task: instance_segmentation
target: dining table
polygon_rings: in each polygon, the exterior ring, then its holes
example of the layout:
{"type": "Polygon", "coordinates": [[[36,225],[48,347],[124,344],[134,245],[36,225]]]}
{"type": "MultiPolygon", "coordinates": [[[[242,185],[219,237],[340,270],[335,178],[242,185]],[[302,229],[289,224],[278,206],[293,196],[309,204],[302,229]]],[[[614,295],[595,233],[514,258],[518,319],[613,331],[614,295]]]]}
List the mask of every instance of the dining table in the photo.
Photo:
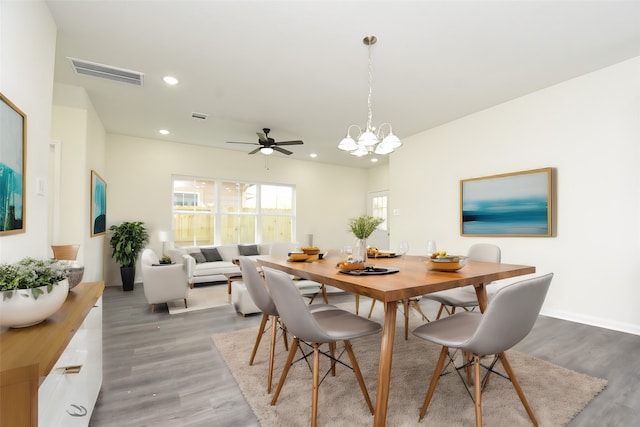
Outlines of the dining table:
{"type": "Polygon", "coordinates": [[[372,298],[384,303],[384,316],[380,350],[374,420],[374,426],[383,427],[386,423],[396,323],[397,303],[426,294],[464,286],[474,286],[480,310],[484,311],[487,305],[486,285],[493,281],[535,273],[535,266],[480,262],[468,260],[462,268],[456,271],[433,271],[428,269],[423,256],[406,255],[401,257],[369,259],[365,265],[396,272],[389,274],[376,274],[368,275],[346,274],[338,269],[339,258],[332,257],[306,262],[292,262],[285,257],[270,256],[259,256],[257,261],[264,266],[283,271],[295,276],[339,288],[347,292],[372,298]]]}

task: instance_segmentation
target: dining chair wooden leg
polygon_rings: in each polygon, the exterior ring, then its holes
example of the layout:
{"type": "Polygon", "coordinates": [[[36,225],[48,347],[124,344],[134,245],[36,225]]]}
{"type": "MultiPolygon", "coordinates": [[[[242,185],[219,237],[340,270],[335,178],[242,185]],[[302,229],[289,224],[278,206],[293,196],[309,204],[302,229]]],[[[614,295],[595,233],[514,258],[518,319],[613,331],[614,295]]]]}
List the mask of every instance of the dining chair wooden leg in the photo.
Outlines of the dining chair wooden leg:
{"type": "Polygon", "coordinates": [[[287,330],[285,326],[282,322],[280,318],[278,316],[278,322],[282,330],[284,345],[286,351],[290,350],[289,349],[288,343],[287,330]]]}
{"type": "Polygon", "coordinates": [[[292,364],[294,357],[296,353],[299,342],[299,338],[294,338],[291,345],[286,362],[285,363],[283,371],[280,378],[275,392],[270,405],[275,405],[283,386],[290,368],[292,364]]]}
{"type": "Polygon", "coordinates": [[[371,318],[372,314],[376,301],[375,299],[372,299],[372,301],[368,316],[369,320],[371,318]]]}
{"type": "Polygon", "coordinates": [[[538,423],[532,410],[528,402],[511,366],[506,357],[505,353],[499,353],[498,356],[518,395],[533,424],[533,425],[537,427],[538,423]]]}
{"type": "Polygon", "coordinates": [[[423,405],[420,412],[419,420],[423,419],[425,415],[431,400],[441,373],[444,366],[445,360],[448,354],[448,347],[443,346],[441,350],[440,355],[435,368],[423,405]]]}
{"type": "Polygon", "coordinates": [[[374,409],[370,397],[366,388],[365,382],[354,354],[349,339],[344,341],[345,348],[350,359],[351,363],[353,369],[362,392],[366,402],[372,415],[374,414],[374,409]]]}
{"type": "Polygon", "coordinates": [[[318,398],[319,390],[319,356],[320,358],[319,346],[316,342],[313,345],[314,354],[313,363],[313,379],[312,402],[312,412],[311,427],[317,427],[318,398]]]}
{"type": "Polygon", "coordinates": [[[436,318],[436,320],[439,320],[441,317],[442,313],[445,308],[444,304],[440,304],[440,305],[436,318]]]}
{"type": "Polygon", "coordinates": [[[275,348],[277,335],[278,325],[278,316],[272,316],[272,327],[270,344],[269,367],[268,379],[268,383],[267,387],[268,393],[271,393],[273,373],[274,362],[275,356],[275,348]]]}
{"type": "Polygon", "coordinates": [[[334,342],[330,342],[329,344],[331,360],[331,368],[332,376],[336,376],[336,364],[335,355],[336,343],[334,342]]]}
{"type": "Polygon", "coordinates": [[[355,294],[355,305],[356,315],[359,315],[359,294],[355,294]]]}
{"type": "Polygon", "coordinates": [[[408,299],[403,299],[402,302],[404,310],[404,316],[405,336],[405,340],[408,340],[409,319],[409,303],[408,299]]]}
{"type": "Polygon", "coordinates": [[[423,321],[430,322],[429,318],[426,315],[423,311],[420,305],[418,300],[414,299],[412,299],[411,301],[410,299],[410,304],[421,316],[423,321]]]}
{"type": "Polygon", "coordinates": [[[263,313],[260,326],[258,332],[252,353],[250,358],[249,365],[251,366],[253,363],[263,334],[269,317],[269,315],[265,313],[263,313]]]}
{"type": "Polygon", "coordinates": [[[185,309],[189,308],[188,307],[187,298],[184,298],[184,301],[185,309]]]}
{"type": "Polygon", "coordinates": [[[326,287],[323,283],[323,285],[321,285],[321,290],[323,298],[325,304],[328,304],[328,297],[326,289],[326,287]]]}
{"type": "Polygon", "coordinates": [[[474,395],[475,407],[476,423],[476,427],[482,427],[482,419],[481,396],[482,391],[481,387],[480,364],[480,358],[477,354],[473,356],[474,376],[474,395]]]}

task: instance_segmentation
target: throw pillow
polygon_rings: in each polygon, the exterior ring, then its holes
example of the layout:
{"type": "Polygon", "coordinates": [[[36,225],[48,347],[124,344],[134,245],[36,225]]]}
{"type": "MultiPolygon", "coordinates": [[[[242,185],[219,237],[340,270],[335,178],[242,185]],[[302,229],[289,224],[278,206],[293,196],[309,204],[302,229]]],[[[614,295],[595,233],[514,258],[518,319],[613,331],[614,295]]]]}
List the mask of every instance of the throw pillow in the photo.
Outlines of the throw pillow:
{"type": "Polygon", "coordinates": [[[222,257],[221,257],[217,248],[201,248],[201,251],[205,258],[207,262],[211,262],[222,261],[222,257]]]}
{"type": "Polygon", "coordinates": [[[201,263],[208,262],[202,252],[192,252],[188,255],[190,255],[195,259],[196,263],[201,263]]]}
{"type": "Polygon", "coordinates": [[[242,256],[248,256],[259,255],[259,253],[257,245],[238,245],[239,254],[242,256]]]}

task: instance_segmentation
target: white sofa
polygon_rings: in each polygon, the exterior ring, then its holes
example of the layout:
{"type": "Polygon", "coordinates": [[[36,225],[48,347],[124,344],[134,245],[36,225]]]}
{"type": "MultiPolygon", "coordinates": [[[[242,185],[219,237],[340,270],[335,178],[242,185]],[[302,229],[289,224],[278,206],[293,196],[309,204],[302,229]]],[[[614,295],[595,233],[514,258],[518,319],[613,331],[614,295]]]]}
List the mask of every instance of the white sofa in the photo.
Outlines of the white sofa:
{"type": "Polygon", "coordinates": [[[268,255],[270,252],[271,244],[267,243],[262,244],[240,245],[206,245],[194,247],[176,247],[167,251],[172,260],[177,263],[186,264],[187,273],[189,278],[189,282],[191,286],[198,283],[227,281],[225,274],[230,273],[236,273],[240,275],[240,267],[232,262],[240,256],[250,252],[250,257],[256,259],[261,255],[268,255]],[[213,261],[207,261],[205,255],[209,255],[211,259],[220,259],[213,261]],[[212,253],[211,249],[216,249],[219,257],[215,257],[215,251],[212,253]]]}

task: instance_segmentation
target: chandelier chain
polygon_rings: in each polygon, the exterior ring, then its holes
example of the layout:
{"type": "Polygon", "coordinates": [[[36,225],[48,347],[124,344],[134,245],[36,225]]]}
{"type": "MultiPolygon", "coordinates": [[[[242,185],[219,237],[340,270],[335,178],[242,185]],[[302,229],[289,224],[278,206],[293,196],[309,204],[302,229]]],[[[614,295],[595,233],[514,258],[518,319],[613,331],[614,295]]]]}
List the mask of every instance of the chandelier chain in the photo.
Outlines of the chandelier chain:
{"type": "Polygon", "coordinates": [[[366,130],[372,130],[372,100],[371,102],[372,96],[372,65],[371,44],[368,44],[368,78],[369,82],[368,97],[368,118],[366,130]]]}

